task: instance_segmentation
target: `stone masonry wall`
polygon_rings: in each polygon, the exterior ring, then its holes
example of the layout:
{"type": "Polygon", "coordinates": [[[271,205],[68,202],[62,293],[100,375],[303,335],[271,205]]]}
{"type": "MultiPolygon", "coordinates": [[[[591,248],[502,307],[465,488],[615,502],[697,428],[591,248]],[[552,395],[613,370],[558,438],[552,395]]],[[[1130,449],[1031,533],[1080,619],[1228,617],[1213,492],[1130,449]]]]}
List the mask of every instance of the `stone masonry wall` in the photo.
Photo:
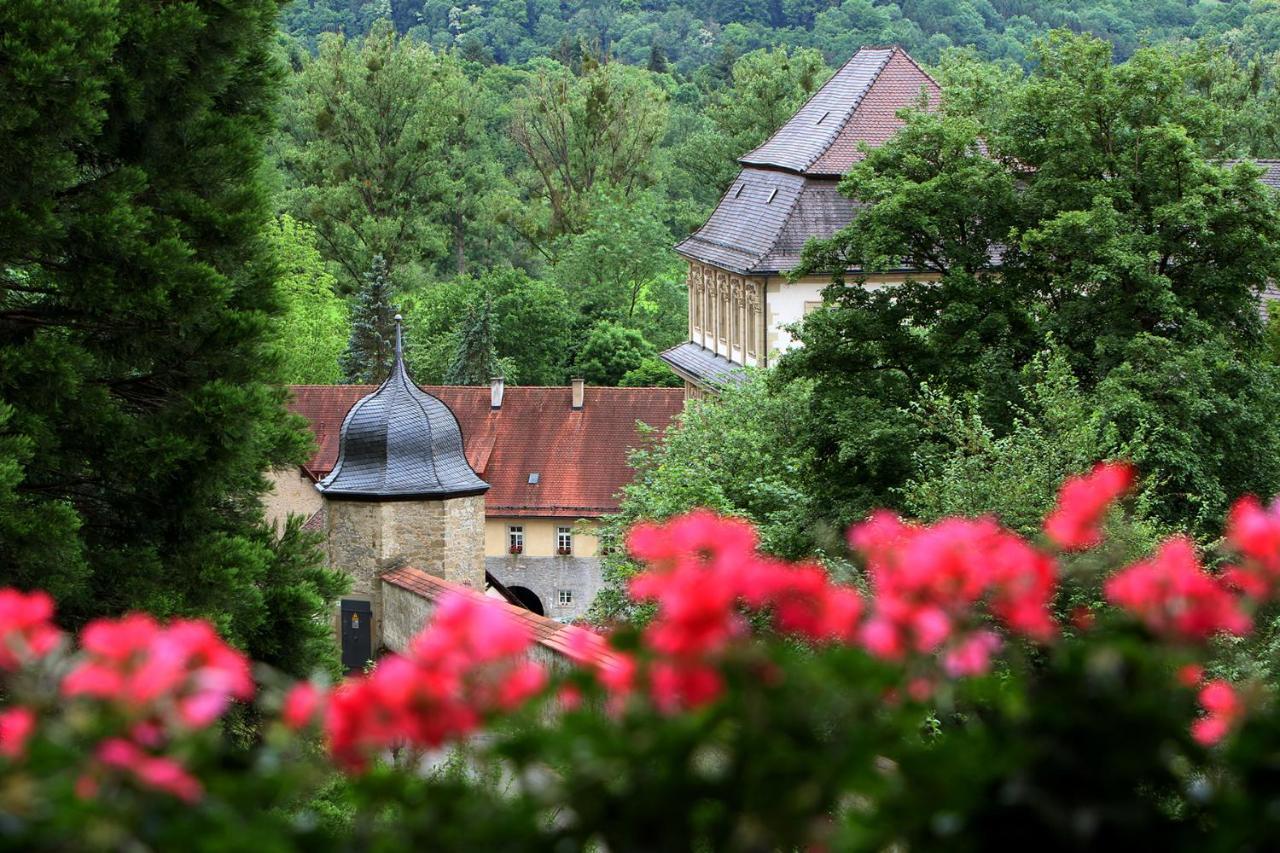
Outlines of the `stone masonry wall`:
{"type": "Polygon", "coordinates": [[[377,578],[381,572],[407,564],[439,577],[480,591],[484,590],[484,500],[482,495],[444,500],[386,501],[328,500],[326,510],[326,527],[329,565],[347,573],[352,578],[352,588],[346,598],[372,602],[372,634],[375,648],[385,641],[383,630],[382,596],[377,578]]]}
{"type": "Polygon", "coordinates": [[[602,586],[601,559],[568,556],[534,557],[512,555],[503,557],[490,557],[486,559],[486,568],[504,587],[520,586],[531,590],[543,604],[545,615],[553,619],[570,620],[584,616],[602,586]],[[558,592],[564,588],[572,592],[571,605],[563,606],[558,603],[558,592]]]}

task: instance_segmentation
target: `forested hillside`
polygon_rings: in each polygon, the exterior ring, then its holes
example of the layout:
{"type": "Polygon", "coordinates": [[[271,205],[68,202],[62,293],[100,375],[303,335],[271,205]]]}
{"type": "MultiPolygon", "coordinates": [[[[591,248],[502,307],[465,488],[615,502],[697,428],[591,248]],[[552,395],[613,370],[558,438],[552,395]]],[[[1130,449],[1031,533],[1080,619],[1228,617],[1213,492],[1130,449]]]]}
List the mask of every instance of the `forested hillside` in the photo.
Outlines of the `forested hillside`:
{"type": "Polygon", "coordinates": [[[412,367],[423,382],[484,382],[495,372],[518,384],[561,384],[573,373],[599,384],[674,383],[656,353],[680,340],[686,330],[682,262],[669,248],[701,223],[736,171],[735,158],[759,143],[861,45],[900,43],[941,78],[968,73],[989,84],[1030,64],[1033,41],[1053,27],[1090,30],[1112,41],[1119,62],[1144,42],[1159,42],[1185,63],[1188,83],[1221,109],[1222,133],[1204,143],[1209,156],[1280,156],[1274,67],[1280,46],[1280,4],[1270,0],[1248,3],[920,0],[891,3],[790,0],[559,4],[538,0],[451,5],[431,0],[296,0],[282,14],[280,49],[290,68],[281,107],[282,125],[272,147],[277,170],[277,224],[271,235],[282,258],[289,311],[280,326],[288,380],[298,382],[368,381],[380,373],[395,310],[406,314],[412,367]]]}
{"type": "Polygon", "coordinates": [[[831,62],[842,60],[863,44],[900,43],[921,61],[936,62],[947,47],[972,46],[985,58],[1025,61],[1033,38],[1057,27],[1090,32],[1110,40],[1123,60],[1144,43],[1177,39],[1220,38],[1252,56],[1280,49],[1280,26],[1274,1],[1224,2],[1185,0],[779,0],[619,0],[573,3],[550,0],[483,0],[466,4],[432,0],[295,0],[286,10],[282,25],[291,35],[311,41],[324,32],[365,33],[378,18],[390,18],[398,29],[438,48],[457,48],[470,60],[514,64],[550,54],[566,60],[581,41],[624,62],[660,68],[670,65],[686,75],[708,65],[727,69],[735,58],[756,49],[781,45],[817,48],[831,62]]]}

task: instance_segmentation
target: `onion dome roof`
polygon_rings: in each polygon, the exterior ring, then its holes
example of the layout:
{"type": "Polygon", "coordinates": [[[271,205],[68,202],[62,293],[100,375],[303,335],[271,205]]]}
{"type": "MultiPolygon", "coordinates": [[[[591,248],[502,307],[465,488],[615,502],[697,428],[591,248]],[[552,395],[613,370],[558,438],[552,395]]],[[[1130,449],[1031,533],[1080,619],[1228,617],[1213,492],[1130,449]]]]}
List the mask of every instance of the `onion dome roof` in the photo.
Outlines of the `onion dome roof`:
{"type": "Polygon", "coordinates": [[[461,430],[455,415],[444,402],[420,389],[408,376],[403,360],[400,318],[397,314],[394,364],[388,378],[372,393],[358,400],[348,412],[341,427],[338,459],[331,473],[316,485],[327,498],[361,500],[404,500],[420,498],[442,499],[482,494],[490,488],[471,468],[465,456],[461,430]]]}

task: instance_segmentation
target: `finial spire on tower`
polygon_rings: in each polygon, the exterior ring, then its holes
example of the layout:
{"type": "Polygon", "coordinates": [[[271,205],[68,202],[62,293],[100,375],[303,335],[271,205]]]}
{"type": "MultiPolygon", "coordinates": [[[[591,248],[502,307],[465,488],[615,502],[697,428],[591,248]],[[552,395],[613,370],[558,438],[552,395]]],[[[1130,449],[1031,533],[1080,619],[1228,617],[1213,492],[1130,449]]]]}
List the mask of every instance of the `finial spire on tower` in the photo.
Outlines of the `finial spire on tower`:
{"type": "Polygon", "coordinates": [[[402,347],[402,315],[398,313],[394,315],[395,327],[395,347],[394,354],[396,362],[402,364],[403,360],[402,347]]]}

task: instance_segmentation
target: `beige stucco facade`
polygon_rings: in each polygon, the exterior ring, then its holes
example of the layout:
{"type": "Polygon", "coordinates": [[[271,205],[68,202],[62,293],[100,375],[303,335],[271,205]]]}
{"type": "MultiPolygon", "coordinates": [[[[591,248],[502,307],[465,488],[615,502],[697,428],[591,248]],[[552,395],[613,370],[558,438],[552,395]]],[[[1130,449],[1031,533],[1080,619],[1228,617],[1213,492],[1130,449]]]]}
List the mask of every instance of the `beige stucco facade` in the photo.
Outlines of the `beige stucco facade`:
{"type": "MultiPolygon", "coordinates": [[[[780,354],[799,344],[788,328],[823,305],[823,292],[831,283],[830,276],[808,276],[792,281],[781,275],[743,275],[691,260],[686,283],[688,290],[689,340],[735,364],[753,367],[769,367],[780,354]]],[[[851,285],[871,290],[902,284],[911,277],[904,273],[882,275],[851,285]]],[[[686,399],[699,399],[712,389],[685,381],[686,399]]],[[[918,280],[931,280],[929,276],[914,276],[918,280]]]]}
{"type": "Polygon", "coordinates": [[[559,555],[558,545],[559,533],[562,528],[569,528],[572,557],[596,557],[598,552],[597,521],[578,519],[509,517],[488,517],[485,524],[485,555],[491,557],[510,555],[510,541],[513,528],[519,528],[523,538],[522,555],[529,557],[550,557],[559,555]]]}

